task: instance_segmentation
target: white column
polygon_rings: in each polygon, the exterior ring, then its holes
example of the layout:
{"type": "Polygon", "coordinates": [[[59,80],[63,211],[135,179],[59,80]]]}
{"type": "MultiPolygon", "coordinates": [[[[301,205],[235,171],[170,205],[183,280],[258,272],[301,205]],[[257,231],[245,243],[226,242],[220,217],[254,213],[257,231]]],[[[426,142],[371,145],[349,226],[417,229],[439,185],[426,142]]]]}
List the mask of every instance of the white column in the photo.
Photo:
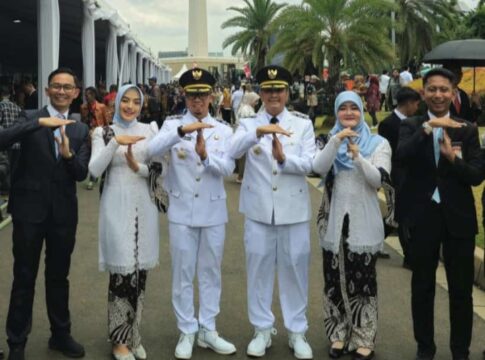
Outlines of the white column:
{"type": "Polygon", "coordinates": [[[121,56],[119,72],[119,82],[120,86],[124,83],[128,81],[129,81],[130,68],[129,47],[131,40],[125,37],[122,47],[121,52],[121,56]]]}
{"type": "Polygon", "coordinates": [[[48,75],[54,70],[58,68],[59,56],[60,28],[60,17],[58,0],[37,0],[37,4],[38,48],[38,85],[39,107],[46,105],[48,101],[44,90],[48,85],[48,75]]]}
{"type": "Polygon", "coordinates": [[[130,81],[133,85],[137,83],[136,75],[137,76],[136,70],[137,68],[137,51],[136,44],[132,43],[130,47],[130,53],[129,51],[130,61],[130,81]]]}
{"type": "Polygon", "coordinates": [[[95,86],[95,18],[92,13],[92,7],[96,5],[89,2],[84,2],[83,7],[83,11],[82,42],[83,75],[83,82],[84,88],[91,86],[95,86]]]}
{"type": "Polygon", "coordinates": [[[137,84],[143,84],[143,56],[141,52],[138,52],[138,59],[137,64],[138,62],[137,69],[137,84]]]}
{"type": "Polygon", "coordinates": [[[109,26],[110,28],[109,35],[107,44],[106,57],[106,85],[108,89],[112,84],[117,84],[118,76],[118,62],[117,39],[117,29],[111,22],[109,26]]]}
{"type": "Polygon", "coordinates": [[[188,57],[208,57],[208,40],[207,17],[207,7],[206,0],[189,0],[189,30],[188,53],[188,57]]]}
{"type": "Polygon", "coordinates": [[[143,84],[148,84],[148,79],[150,76],[150,61],[148,57],[146,57],[145,60],[144,73],[143,84]]]}

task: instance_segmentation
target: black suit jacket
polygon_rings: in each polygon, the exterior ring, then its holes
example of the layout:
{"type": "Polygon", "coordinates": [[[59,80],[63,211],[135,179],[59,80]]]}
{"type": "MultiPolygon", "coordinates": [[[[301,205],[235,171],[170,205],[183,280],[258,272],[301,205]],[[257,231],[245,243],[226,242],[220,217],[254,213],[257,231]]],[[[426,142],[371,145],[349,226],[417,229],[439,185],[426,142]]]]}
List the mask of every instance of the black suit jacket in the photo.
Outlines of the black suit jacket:
{"type": "Polygon", "coordinates": [[[441,204],[449,231],[452,236],[461,237],[474,236],[478,231],[475,205],[471,187],[478,185],[483,181],[485,173],[485,162],[480,147],[477,128],[470,123],[458,118],[452,118],[460,122],[466,122],[468,126],[456,129],[447,129],[448,134],[453,142],[461,142],[462,159],[457,157],[453,164],[441,155],[437,168],[434,157],[433,136],[426,134],[422,126],[423,122],[429,119],[427,115],[405,119],[401,124],[397,152],[397,157],[405,169],[405,176],[400,186],[401,200],[401,221],[410,226],[425,216],[424,209],[430,204],[433,192],[438,187],[441,200],[441,204]]]}
{"type": "Polygon", "coordinates": [[[50,116],[46,108],[37,111],[23,112],[15,126],[0,130],[0,150],[6,150],[15,142],[21,142],[20,153],[16,167],[13,172],[9,199],[8,210],[14,219],[35,223],[43,222],[47,217],[51,209],[56,223],[62,223],[77,224],[78,212],[77,208],[76,181],[81,181],[86,178],[88,171],[88,164],[90,156],[89,134],[87,125],[77,122],[66,127],[66,133],[74,155],[69,161],[56,156],[53,129],[41,127],[38,122],[38,118],[50,116]]]}
{"type": "Polygon", "coordinates": [[[28,95],[25,97],[24,108],[26,110],[38,110],[38,93],[36,89],[32,94],[28,95]]]}

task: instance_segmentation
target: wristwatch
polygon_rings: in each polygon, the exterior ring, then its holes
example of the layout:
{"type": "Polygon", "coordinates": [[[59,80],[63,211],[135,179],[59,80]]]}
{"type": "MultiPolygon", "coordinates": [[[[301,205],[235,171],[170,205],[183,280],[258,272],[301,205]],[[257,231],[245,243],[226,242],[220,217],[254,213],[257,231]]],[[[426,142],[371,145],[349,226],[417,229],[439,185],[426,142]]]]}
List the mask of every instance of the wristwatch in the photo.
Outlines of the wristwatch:
{"type": "Polygon", "coordinates": [[[428,121],[427,121],[422,124],[422,125],[426,134],[429,135],[432,133],[433,129],[429,124],[428,121]]]}

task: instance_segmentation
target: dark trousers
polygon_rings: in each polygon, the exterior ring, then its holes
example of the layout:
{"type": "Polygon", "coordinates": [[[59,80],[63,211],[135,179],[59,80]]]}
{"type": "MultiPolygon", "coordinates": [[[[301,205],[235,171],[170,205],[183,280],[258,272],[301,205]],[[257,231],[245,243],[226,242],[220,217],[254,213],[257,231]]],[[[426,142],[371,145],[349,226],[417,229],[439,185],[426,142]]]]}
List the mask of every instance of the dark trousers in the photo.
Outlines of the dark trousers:
{"type": "Polygon", "coordinates": [[[7,334],[9,347],[24,347],[31,329],[32,321],[32,313],[35,285],[44,239],[46,244],[45,257],[45,281],[47,312],[50,323],[50,328],[53,336],[62,338],[70,333],[71,323],[68,303],[69,299],[69,283],[68,278],[72,253],[75,243],[76,224],[55,224],[50,215],[43,223],[30,223],[17,219],[13,220],[13,234],[14,278],[11,292],[7,323],[7,334]]]}
{"type": "Polygon", "coordinates": [[[451,328],[450,345],[453,358],[464,357],[468,356],[472,333],[473,307],[472,292],[474,272],[474,237],[459,238],[453,236],[448,232],[445,219],[440,205],[430,202],[421,221],[410,229],[409,258],[412,269],[412,312],[415,338],[418,344],[418,351],[428,354],[434,354],[436,350],[434,339],[434,306],[436,271],[442,245],[445,268],[449,290],[449,312],[451,328]]]}
{"type": "Polygon", "coordinates": [[[399,224],[397,231],[400,244],[403,251],[404,258],[404,262],[407,263],[408,261],[408,256],[409,250],[408,252],[409,244],[409,239],[410,235],[407,226],[403,224],[399,224]]]}

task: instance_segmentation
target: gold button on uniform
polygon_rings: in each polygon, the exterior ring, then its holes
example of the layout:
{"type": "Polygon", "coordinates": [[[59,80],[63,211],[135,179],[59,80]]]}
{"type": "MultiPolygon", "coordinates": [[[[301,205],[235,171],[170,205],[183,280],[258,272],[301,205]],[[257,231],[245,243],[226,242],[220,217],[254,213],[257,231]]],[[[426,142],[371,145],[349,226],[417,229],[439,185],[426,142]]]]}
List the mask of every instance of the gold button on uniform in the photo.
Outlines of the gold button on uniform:
{"type": "Polygon", "coordinates": [[[196,180],[198,182],[202,179],[200,177],[196,177],[195,181],[196,180]]]}
{"type": "Polygon", "coordinates": [[[273,170],[273,175],[277,175],[277,171],[275,170],[273,170]]]}
{"type": "Polygon", "coordinates": [[[199,196],[199,194],[195,194],[195,198],[198,198],[199,196]]]}
{"type": "Polygon", "coordinates": [[[273,186],[273,191],[277,191],[277,187],[275,186],[273,186]]]}

